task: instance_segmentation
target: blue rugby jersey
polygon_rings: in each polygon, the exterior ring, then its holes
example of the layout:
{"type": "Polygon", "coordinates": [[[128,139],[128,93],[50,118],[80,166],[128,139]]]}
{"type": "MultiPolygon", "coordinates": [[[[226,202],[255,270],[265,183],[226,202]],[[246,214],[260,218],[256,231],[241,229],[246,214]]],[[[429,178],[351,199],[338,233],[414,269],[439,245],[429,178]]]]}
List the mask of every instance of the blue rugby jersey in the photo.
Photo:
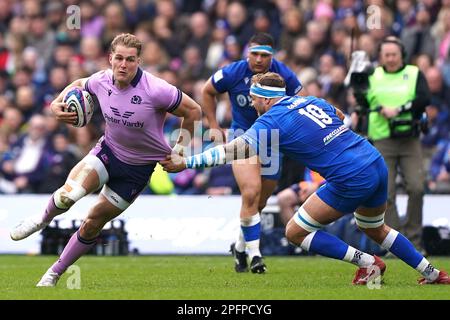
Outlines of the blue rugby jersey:
{"type": "Polygon", "coordinates": [[[336,114],[335,108],[324,100],[314,97],[295,97],[285,97],[272,106],[270,110],[256,120],[252,127],[241,137],[260,154],[276,157],[278,152],[281,152],[289,157],[302,163],[307,167],[317,172],[328,181],[341,182],[358,173],[382,156],[369,142],[347,128],[336,114]],[[279,135],[279,139],[272,141],[273,135],[279,135]]]}
{"type": "MultiPolygon", "coordinates": [[[[249,67],[247,60],[241,60],[230,64],[215,72],[211,78],[214,88],[220,93],[228,92],[232,107],[232,121],[231,128],[235,130],[238,129],[247,130],[254,122],[258,116],[251,104],[251,99],[249,91],[253,74],[249,67]]],[[[286,83],[286,94],[289,96],[295,96],[302,88],[302,86],[294,73],[284,64],[272,58],[272,62],[269,71],[278,73],[282,76],[286,83]]]]}

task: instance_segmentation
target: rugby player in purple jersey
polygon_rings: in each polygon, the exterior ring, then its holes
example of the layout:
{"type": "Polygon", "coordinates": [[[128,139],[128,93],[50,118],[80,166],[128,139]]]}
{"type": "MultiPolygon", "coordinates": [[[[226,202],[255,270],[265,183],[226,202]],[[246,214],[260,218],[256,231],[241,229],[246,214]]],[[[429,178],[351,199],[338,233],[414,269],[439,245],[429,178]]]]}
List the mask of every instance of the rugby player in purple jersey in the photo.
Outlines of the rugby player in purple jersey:
{"type": "MultiPolygon", "coordinates": [[[[65,88],[51,104],[51,108],[58,120],[70,124],[76,121],[76,113],[67,111],[67,106],[63,101],[64,94],[74,87],[81,87],[97,97],[106,125],[104,134],[93,149],[71,171],[64,185],[53,194],[43,215],[28,218],[11,231],[11,239],[20,240],[46,227],[54,217],[67,211],[77,201],[86,195],[102,188],[96,203],[91,209],[79,229],[71,238],[59,258],[45,273],[37,286],[55,286],[58,280],[68,267],[94,246],[104,225],[118,216],[130,206],[146,185],[158,161],[163,159],[172,150],[163,137],[163,126],[167,111],[182,118],[181,128],[193,134],[194,122],[201,120],[201,108],[195,101],[175,87],[139,68],[142,44],[133,34],[120,34],[112,41],[109,59],[111,69],[100,71],[87,78],[77,80],[65,88]]],[[[178,153],[189,141],[182,141],[181,134],[174,149],[178,153]]]]}

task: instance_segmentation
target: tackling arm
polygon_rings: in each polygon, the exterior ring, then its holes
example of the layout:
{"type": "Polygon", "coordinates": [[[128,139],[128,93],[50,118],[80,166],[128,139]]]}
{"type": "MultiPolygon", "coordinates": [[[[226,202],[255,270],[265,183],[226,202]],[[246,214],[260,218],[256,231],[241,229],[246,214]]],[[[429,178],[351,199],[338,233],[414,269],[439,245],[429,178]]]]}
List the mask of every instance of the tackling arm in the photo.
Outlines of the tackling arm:
{"type": "Polygon", "coordinates": [[[200,168],[218,166],[228,163],[234,160],[249,158],[257,154],[256,153],[243,138],[239,137],[227,144],[214,147],[207,150],[200,154],[194,155],[190,157],[183,158],[175,154],[166,156],[166,160],[160,162],[166,172],[178,172],[188,168],[200,168]]]}

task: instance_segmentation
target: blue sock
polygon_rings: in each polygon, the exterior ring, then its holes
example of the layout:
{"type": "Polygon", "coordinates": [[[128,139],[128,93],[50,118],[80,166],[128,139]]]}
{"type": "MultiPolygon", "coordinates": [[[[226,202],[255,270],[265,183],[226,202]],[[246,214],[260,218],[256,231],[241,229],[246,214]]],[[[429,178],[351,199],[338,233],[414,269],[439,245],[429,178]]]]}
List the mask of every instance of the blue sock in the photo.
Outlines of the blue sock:
{"type": "Polygon", "coordinates": [[[241,224],[241,228],[244,236],[245,241],[247,242],[255,240],[258,240],[260,237],[260,223],[255,224],[255,225],[247,227],[248,226],[242,226],[241,224]]]}
{"type": "Polygon", "coordinates": [[[407,238],[397,231],[392,228],[383,241],[381,247],[391,252],[400,259],[415,269],[424,258],[418,251],[417,251],[413,245],[407,238]]]}
{"type": "Polygon", "coordinates": [[[347,252],[349,245],[344,242],[335,236],[324,231],[320,230],[308,235],[304,240],[301,245],[302,248],[308,251],[316,253],[326,257],[343,260],[347,252]]]}
{"type": "Polygon", "coordinates": [[[259,213],[257,213],[250,217],[245,218],[241,218],[241,229],[245,240],[245,244],[248,251],[249,258],[251,259],[255,256],[262,256],[259,248],[260,242],[260,236],[261,230],[260,232],[261,225],[260,221],[261,221],[259,213]]]}

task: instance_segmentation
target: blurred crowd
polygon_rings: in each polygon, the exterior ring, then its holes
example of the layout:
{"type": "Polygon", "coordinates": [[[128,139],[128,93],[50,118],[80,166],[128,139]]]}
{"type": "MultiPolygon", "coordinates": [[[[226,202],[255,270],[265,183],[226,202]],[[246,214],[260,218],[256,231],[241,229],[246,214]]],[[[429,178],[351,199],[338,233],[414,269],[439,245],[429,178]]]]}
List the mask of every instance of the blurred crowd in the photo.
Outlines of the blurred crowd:
{"type": "MultiPolygon", "coordinates": [[[[96,113],[92,121],[85,127],[76,129],[70,126],[59,124],[52,116],[49,105],[58,93],[72,81],[109,67],[108,52],[110,42],[118,33],[133,32],[144,44],[142,55],[142,68],[166,80],[191,96],[201,105],[201,87],[214,71],[245,56],[247,42],[254,32],[269,32],[276,41],[276,58],[287,64],[297,75],[307,94],[326,98],[348,115],[355,109],[355,101],[350,89],[344,86],[352,48],[366,51],[373,62],[377,62],[377,47],[384,37],[392,34],[401,38],[407,51],[408,63],[416,64],[425,75],[432,94],[432,103],[427,107],[429,133],[422,136],[428,192],[450,193],[450,138],[449,134],[450,72],[450,0],[399,0],[395,1],[369,0],[318,0],[306,1],[284,0],[235,1],[229,0],[91,0],[87,1],[65,0],[0,0],[0,193],[50,193],[62,185],[72,166],[90,150],[102,133],[104,124],[100,112],[96,113]],[[80,16],[78,28],[76,16],[79,12],[80,16]]],[[[189,170],[170,176],[161,171],[149,186],[148,193],[211,194],[238,194],[230,165],[205,171],[189,170]]],[[[218,103],[218,118],[223,128],[231,123],[231,111],[226,95],[218,103]]],[[[165,129],[168,139],[179,125],[177,118],[168,116],[165,129]]],[[[202,131],[208,129],[208,122],[204,119],[202,131]]],[[[194,140],[193,144],[202,144],[201,140],[194,140]]]]}

